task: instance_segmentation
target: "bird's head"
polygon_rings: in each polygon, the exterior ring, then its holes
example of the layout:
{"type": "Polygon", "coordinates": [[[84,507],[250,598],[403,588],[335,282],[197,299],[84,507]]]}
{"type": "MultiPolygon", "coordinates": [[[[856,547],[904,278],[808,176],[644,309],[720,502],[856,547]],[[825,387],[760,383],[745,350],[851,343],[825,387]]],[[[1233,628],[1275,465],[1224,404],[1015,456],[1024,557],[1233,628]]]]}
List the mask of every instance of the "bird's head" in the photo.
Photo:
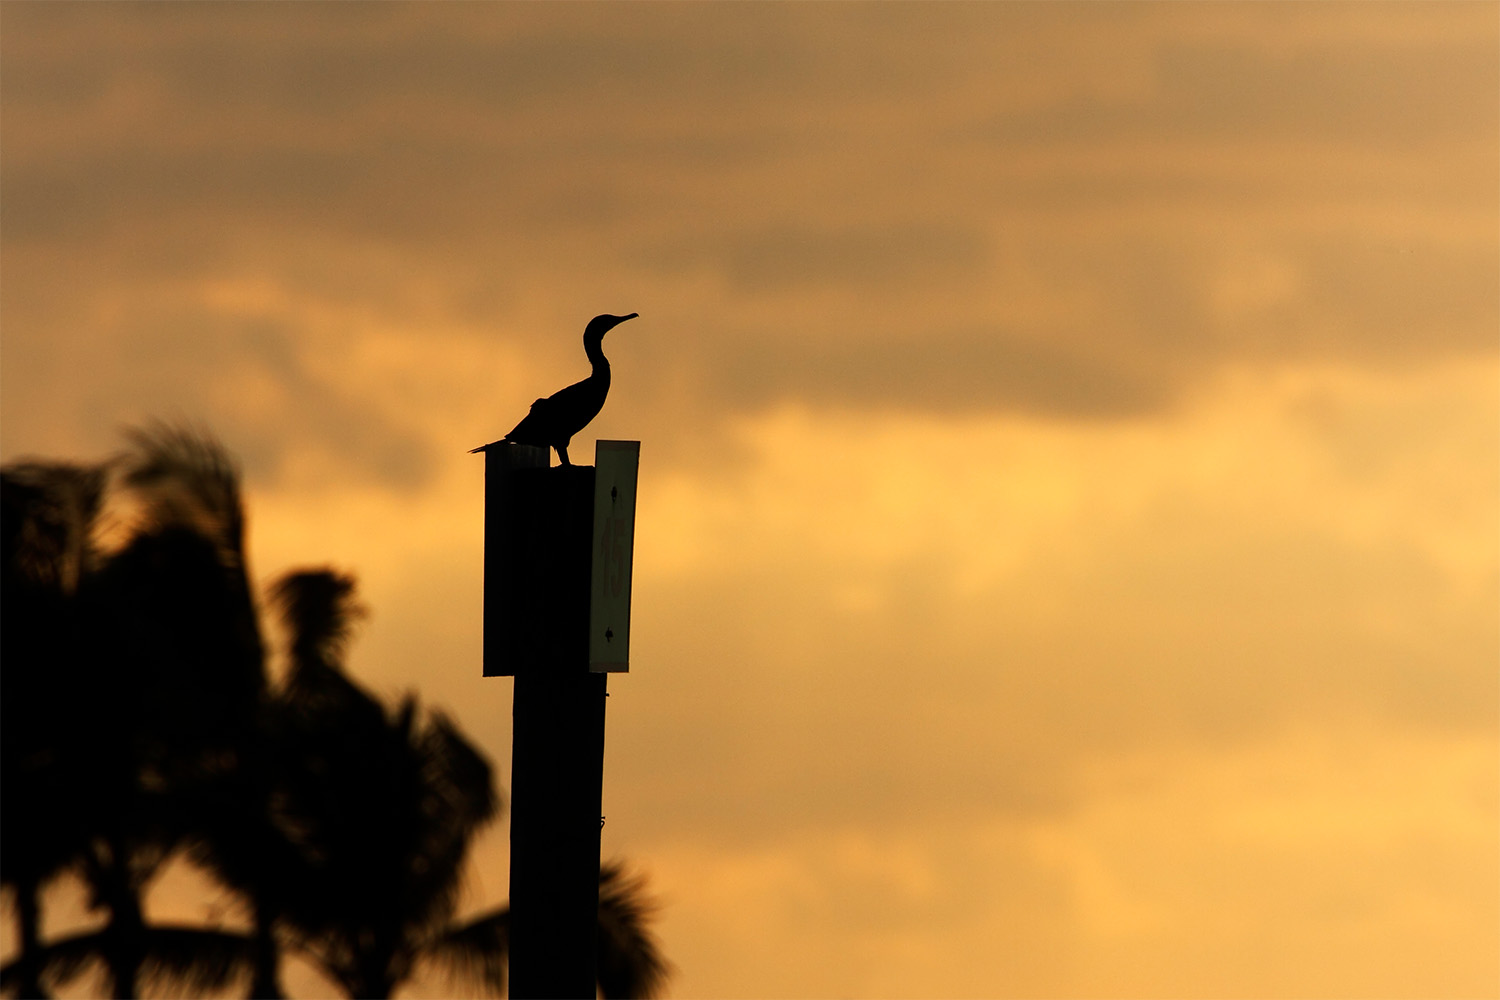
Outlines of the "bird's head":
{"type": "Polygon", "coordinates": [[[606,314],[597,316],[588,323],[584,335],[585,343],[592,342],[596,343],[600,342],[606,333],[618,324],[637,317],[637,312],[622,316],[606,314]]]}

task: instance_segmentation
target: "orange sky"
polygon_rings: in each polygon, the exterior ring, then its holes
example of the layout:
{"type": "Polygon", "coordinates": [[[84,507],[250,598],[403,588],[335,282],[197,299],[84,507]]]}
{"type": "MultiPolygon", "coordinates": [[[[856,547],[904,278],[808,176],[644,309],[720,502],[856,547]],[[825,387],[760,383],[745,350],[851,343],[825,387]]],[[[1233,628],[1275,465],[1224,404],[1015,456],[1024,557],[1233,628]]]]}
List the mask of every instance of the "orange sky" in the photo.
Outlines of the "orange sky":
{"type": "MultiPolygon", "coordinates": [[[[413,687],[454,714],[508,769],[509,681],[479,677],[482,463],[464,450],[507,431],[531,401],[585,373],[579,333],[596,312],[641,313],[606,339],[615,388],[574,457],[600,436],[642,440],[632,674],[611,679],[604,845],[652,874],[678,997],[1495,996],[1500,964],[1500,10],[1496,5],[5,5],[0,9],[0,456],[102,457],[119,447],[119,427],[154,415],[203,421],[246,463],[256,574],[327,562],[356,571],[373,614],[352,652],[355,676],[385,694],[413,687]]],[[[505,823],[480,849],[468,905],[505,897],[505,823]]],[[[204,909],[167,889],[156,905],[204,909]]]]}

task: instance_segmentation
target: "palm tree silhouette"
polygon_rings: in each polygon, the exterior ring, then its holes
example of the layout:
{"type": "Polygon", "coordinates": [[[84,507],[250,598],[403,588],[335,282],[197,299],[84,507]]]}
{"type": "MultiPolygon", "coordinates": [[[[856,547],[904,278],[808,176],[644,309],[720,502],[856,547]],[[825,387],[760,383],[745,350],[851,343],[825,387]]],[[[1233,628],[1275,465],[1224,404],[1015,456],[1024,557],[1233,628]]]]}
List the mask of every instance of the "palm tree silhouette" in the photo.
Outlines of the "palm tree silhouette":
{"type": "Polygon", "coordinates": [[[0,476],[3,571],[0,595],[5,611],[5,626],[0,631],[0,686],[0,814],[7,818],[0,842],[0,878],[11,892],[21,941],[15,976],[21,995],[43,997],[39,896],[42,886],[81,856],[87,844],[85,802],[76,796],[58,797],[57,788],[76,787],[90,775],[72,737],[77,718],[65,710],[68,690],[78,666],[75,592],[97,558],[91,541],[105,483],[102,469],[59,464],[30,463],[7,468],[0,476]]]}
{"type": "Polygon", "coordinates": [[[275,889],[277,911],[295,945],[309,954],[354,997],[385,997],[410,973],[451,919],[470,842],[499,808],[488,763],[441,713],[419,714],[416,698],[408,695],[391,714],[343,673],[340,662],[352,621],[358,614],[352,578],[324,570],[295,573],[282,579],[272,591],[290,633],[291,672],[276,719],[273,820],[290,847],[282,879],[275,889]]]}
{"type": "MultiPolygon", "coordinates": [[[[123,482],[143,508],[130,542],[99,569],[89,593],[91,618],[97,622],[95,662],[112,674],[113,701],[108,722],[113,744],[131,748],[122,758],[134,775],[132,822],[112,839],[109,856],[89,858],[94,883],[108,893],[105,901],[122,930],[113,945],[120,952],[116,991],[147,954],[130,939],[142,927],[138,903],[147,881],[170,852],[202,834],[199,821],[212,804],[244,794],[247,761],[255,757],[260,712],[267,690],[257,612],[245,568],[243,514],[237,470],[222,448],[205,438],[164,427],[134,434],[134,451],[122,462],[123,482]]],[[[205,939],[196,945],[206,965],[224,965],[205,939]]]]}
{"type": "Polygon", "coordinates": [[[137,996],[143,976],[174,972],[206,986],[224,979],[229,940],[211,935],[195,942],[190,929],[147,927],[142,916],[141,893],[163,861],[190,834],[197,801],[221,794],[254,739],[254,710],[264,685],[256,617],[243,569],[242,524],[237,474],[223,452],[206,439],[160,427],[134,434],[132,454],[96,467],[31,464],[6,470],[5,791],[5,878],[14,888],[23,946],[13,977],[21,993],[42,995],[44,969],[61,978],[92,956],[101,957],[116,996],[137,996]],[[45,881],[69,865],[80,871],[91,891],[91,905],[109,914],[104,929],[41,947],[37,937],[38,892],[45,881]],[[104,555],[93,541],[106,483],[113,475],[139,505],[136,524],[119,551],[104,555]]]}
{"type": "MultiPolygon", "coordinates": [[[[345,674],[342,659],[359,613],[353,578],[324,569],[289,574],[271,592],[289,635],[289,675],[279,690],[269,687],[257,609],[245,564],[243,511],[237,469],[222,448],[204,435],[158,426],[132,433],[130,452],[98,467],[32,462],[3,471],[3,695],[0,699],[0,795],[3,799],[0,869],[16,910],[22,948],[0,972],[0,987],[38,998],[95,960],[102,963],[115,996],[134,997],[148,981],[166,979],[203,991],[248,977],[252,996],[280,997],[279,956],[287,946],[307,953],[353,997],[384,997],[423,964],[500,990],[505,982],[509,914],[503,906],[460,924],[453,920],[464,864],[474,836],[500,809],[489,765],[449,720],[407,696],[389,711],[345,674]],[[185,853],[246,901],[254,928],[247,934],[200,927],[147,925],[140,901],[154,874],[173,853],[185,853]],[[43,888],[69,867],[82,875],[107,922],[101,929],[47,942],[39,940],[43,888]],[[121,545],[107,550],[96,542],[109,495],[128,498],[137,510],[121,545]]],[[[648,995],[660,987],[668,969],[646,927],[650,911],[641,883],[612,865],[601,873],[599,986],[606,997],[648,995]]]]}
{"type": "MultiPolygon", "coordinates": [[[[385,997],[421,964],[474,980],[496,991],[504,989],[509,913],[503,907],[458,924],[454,919],[463,866],[472,837],[499,811],[488,763],[441,713],[420,714],[415,698],[408,696],[389,714],[342,672],[341,662],[354,619],[361,614],[352,577],[321,569],[283,577],[272,592],[289,632],[291,668],[277,743],[291,767],[277,770],[278,821],[296,844],[297,859],[279,903],[294,940],[354,997],[385,997]]],[[[647,996],[661,985],[667,969],[644,925],[649,912],[641,883],[611,867],[602,876],[600,922],[601,986],[606,996],[647,996]]]]}

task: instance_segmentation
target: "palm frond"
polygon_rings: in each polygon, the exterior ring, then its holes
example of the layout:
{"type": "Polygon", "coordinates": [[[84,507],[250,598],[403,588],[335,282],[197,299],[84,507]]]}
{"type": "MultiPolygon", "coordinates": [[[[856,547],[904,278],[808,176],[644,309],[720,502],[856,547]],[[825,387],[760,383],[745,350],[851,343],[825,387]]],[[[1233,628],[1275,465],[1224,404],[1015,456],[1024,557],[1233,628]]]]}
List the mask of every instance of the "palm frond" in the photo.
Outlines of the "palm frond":
{"type": "Polygon", "coordinates": [[[131,428],[123,432],[133,447],[122,459],[125,484],[146,503],[147,528],[190,527],[217,542],[229,566],[243,563],[244,519],[238,467],[223,446],[207,432],[156,422],[142,428],[131,428]]]}
{"type": "Polygon", "coordinates": [[[510,914],[507,906],[482,914],[461,925],[449,928],[423,949],[422,958],[424,964],[440,971],[451,979],[478,983],[498,994],[504,991],[508,966],[509,928],[510,914]]]}
{"type": "MultiPolygon", "coordinates": [[[[103,943],[108,932],[101,930],[58,940],[40,948],[35,957],[42,974],[53,985],[73,979],[92,965],[103,965],[103,943]]],[[[19,989],[20,957],[0,967],[0,989],[10,992],[19,989]]]]}
{"type": "Polygon", "coordinates": [[[621,862],[610,862],[601,868],[597,957],[597,972],[600,991],[606,999],[654,997],[664,986],[671,970],[647,924],[659,905],[645,893],[646,879],[644,875],[627,873],[621,862]]]}
{"type": "Polygon", "coordinates": [[[407,743],[403,754],[413,769],[412,802],[421,817],[411,847],[409,884],[414,902],[425,898],[425,905],[413,909],[419,923],[447,922],[456,906],[461,885],[461,874],[474,836],[498,813],[499,797],[494,788],[492,767],[482,753],[440,712],[429,712],[423,724],[413,727],[409,721],[416,711],[415,699],[407,697],[398,716],[398,727],[406,731],[407,743]]]}
{"type": "MultiPolygon", "coordinates": [[[[663,989],[672,970],[646,926],[658,905],[646,894],[644,875],[627,873],[621,863],[613,862],[601,868],[597,955],[597,976],[601,995],[606,998],[643,998],[655,996],[663,989]]],[[[477,982],[498,993],[504,989],[508,966],[510,912],[506,906],[481,914],[440,934],[422,949],[423,963],[457,981],[477,982]]]]}
{"type": "Polygon", "coordinates": [[[356,581],[352,575],[340,573],[330,568],[290,572],[278,579],[270,588],[270,599],[280,614],[289,634],[294,669],[313,662],[331,666],[341,660],[356,621],[367,613],[355,598],[356,581]]]}
{"type": "Polygon", "coordinates": [[[141,969],[143,982],[181,985],[193,994],[222,989],[238,978],[248,978],[253,972],[254,954],[252,938],[247,934],[212,929],[178,926],[158,926],[146,929],[145,959],[141,969]]]}
{"type": "Polygon", "coordinates": [[[94,561],[93,536],[108,478],[108,466],[61,463],[27,462],[8,466],[0,471],[0,500],[3,504],[3,547],[6,572],[37,585],[52,587],[71,594],[94,561]]]}
{"type": "Polygon", "coordinates": [[[502,804],[494,789],[493,772],[490,762],[441,711],[430,710],[426,724],[413,737],[414,748],[421,763],[424,785],[442,805],[442,810],[456,827],[476,829],[495,817],[502,804]]]}
{"type": "MultiPolygon", "coordinates": [[[[143,953],[141,972],[143,982],[179,985],[194,994],[225,988],[236,978],[249,975],[253,970],[252,941],[247,935],[211,929],[181,926],[151,926],[140,930],[143,953]]],[[[39,949],[37,960],[46,978],[53,984],[67,982],[94,964],[104,965],[106,956],[117,946],[117,931],[107,926],[102,929],[57,940],[39,949]]],[[[0,987],[8,991],[17,988],[20,969],[19,957],[0,968],[0,987]]]]}

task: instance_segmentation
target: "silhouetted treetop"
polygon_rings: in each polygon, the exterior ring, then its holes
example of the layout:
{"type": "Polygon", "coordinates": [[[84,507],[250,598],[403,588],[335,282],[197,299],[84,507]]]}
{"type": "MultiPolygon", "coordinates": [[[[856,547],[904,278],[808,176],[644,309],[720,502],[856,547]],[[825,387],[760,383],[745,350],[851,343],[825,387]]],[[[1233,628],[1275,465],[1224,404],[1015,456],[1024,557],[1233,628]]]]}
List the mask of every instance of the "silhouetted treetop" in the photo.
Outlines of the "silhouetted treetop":
{"type": "MultiPolygon", "coordinates": [[[[246,571],[245,515],[237,466],[224,448],[204,433],[158,424],[128,433],[129,450],[98,465],[31,461],[0,468],[0,550],[5,622],[0,631],[0,872],[16,910],[20,952],[0,970],[0,989],[23,996],[47,996],[89,967],[102,968],[110,992],[129,998],[155,983],[201,992],[248,982],[253,997],[280,997],[280,958],[288,947],[313,960],[352,997],[386,997],[420,967],[458,973],[497,993],[505,989],[509,915],[503,907],[462,923],[454,918],[473,839],[502,806],[489,761],[444,712],[421,708],[414,693],[388,706],[348,676],[345,659],[361,607],[354,575],[324,568],[291,571],[268,588],[269,601],[284,623],[290,669],[280,686],[269,679],[258,602],[246,571]],[[243,902],[253,926],[244,932],[206,926],[164,926],[148,922],[142,900],[164,861],[185,855],[243,902]],[[103,927],[43,940],[46,885],[69,869],[82,877],[103,927]]],[[[604,873],[599,921],[601,987],[607,996],[642,996],[658,987],[665,967],[645,926],[649,911],[638,884],[604,873]]]]}

